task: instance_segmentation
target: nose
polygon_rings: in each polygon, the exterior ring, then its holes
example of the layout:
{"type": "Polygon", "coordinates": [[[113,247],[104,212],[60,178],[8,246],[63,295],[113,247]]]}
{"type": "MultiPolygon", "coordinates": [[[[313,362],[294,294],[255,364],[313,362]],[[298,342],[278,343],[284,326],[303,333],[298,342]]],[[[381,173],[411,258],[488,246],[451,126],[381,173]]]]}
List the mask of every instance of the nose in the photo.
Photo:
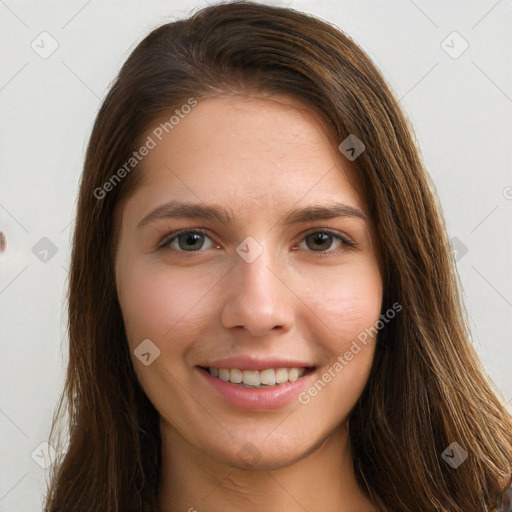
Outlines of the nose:
{"type": "Polygon", "coordinates": [[[221,320],[224,327],[230,329],[245,329],[253,336],[261,337],[267,335],[274,330],[289,331],[292,325],[294,302],[298,300],[293,293],[291,283],[287,283],[282,271],[276,270],[279,266],[267,256],[270,252],[266,247],[262,254],[250,264],[237,256],[235,266],[229,276],[226,285],[229,289],[222,307],[221,320]]]}

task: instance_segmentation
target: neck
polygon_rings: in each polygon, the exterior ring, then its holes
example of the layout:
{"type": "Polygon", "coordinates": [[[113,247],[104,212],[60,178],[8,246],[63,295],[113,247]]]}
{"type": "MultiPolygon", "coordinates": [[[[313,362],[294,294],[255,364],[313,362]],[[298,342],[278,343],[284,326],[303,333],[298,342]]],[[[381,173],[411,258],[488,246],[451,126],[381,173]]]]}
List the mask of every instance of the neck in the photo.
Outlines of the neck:
{"type": "Polygon", "coordinates": [[[284,467],[253,470],[241,469],[212,458],[188,443],[179,433],[167,424],[162,423],[162,485],[158,500],[158,512],[201,512],[205,510],[212,512],[233,512],[243,510],[258,512],[273,510],[285,510],[289,512],[303,512],[307,510],[335,510],[339,512],[374,512],[374,507],[358,486],[355,477],[348,442],[348,432],[344,425],[336,430],[318,446],[291,464],[284,467]]]}

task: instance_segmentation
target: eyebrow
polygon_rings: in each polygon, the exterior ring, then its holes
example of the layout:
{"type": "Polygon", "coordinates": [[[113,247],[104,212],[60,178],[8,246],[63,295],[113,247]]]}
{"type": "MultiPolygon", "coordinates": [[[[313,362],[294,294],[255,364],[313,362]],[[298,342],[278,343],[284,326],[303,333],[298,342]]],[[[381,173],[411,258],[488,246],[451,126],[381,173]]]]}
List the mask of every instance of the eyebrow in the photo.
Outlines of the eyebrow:
{"type": "MultiPolygon", "coordinates": [[[[196,203],[189,203],[177,201],[171,201],[158,207],[152,211],[138,223],[137,228],[139,229],[149,224],[159,220],[171,218],[187,218],[200,219],[227,224],[235,224],[235,217],[232,211],[226,208],[219,206],[196,203]]],[[[310,221],[331,219],[341,217],[355,217],[367,222],[367,216],[360,210],[356,207],[340,203],[326,203],[324,204],[311,205],[300,209],[295,209],[288,212],[285,216],[282,224],[286,226],[310,221]]]]}

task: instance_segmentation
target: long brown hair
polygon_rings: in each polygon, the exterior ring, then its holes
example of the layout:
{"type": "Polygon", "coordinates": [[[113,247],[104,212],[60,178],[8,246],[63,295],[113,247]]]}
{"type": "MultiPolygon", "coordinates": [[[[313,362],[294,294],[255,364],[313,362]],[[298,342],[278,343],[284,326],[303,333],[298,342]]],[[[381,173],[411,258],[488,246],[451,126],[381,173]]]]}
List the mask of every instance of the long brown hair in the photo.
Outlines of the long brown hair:
{"type": "Polygon", "coordinates": [[[233,2],[209,6],[182,20],[161,25],[144,38],[125,62],[98,113],[89,142],[79,192],[68,292],[69,361],[64,389],[54,415],[49,441],[61,456],[54,462],[44,512],[95,511],[102,512],[155,511],[160,482],[161,452],[158,414],[139,385],[132,365],[114,279],[114,262],[122,203],[144,177],[142,164],[124,173],[121,180],[111,179],[141,144],[140,138],[155,119],[182,106],[191,97],[198,99],[238,91],[254,90],[297,97],[319,115],[338,144],[353,133],[365,144],[365,150],[354,163],[379,239],[383,265],[384,294],[382,312],[398,301],[404,310],[379,333],[374,362],[366,387],[349,418],[350,443],[358,482],[379,511],[406,512],[431,511],[462,512],[481,511],[492,507],[512,471],[512,421],[497,392],[486,375],[472,345],[457,274],[442,215],[410,127],[397,100],[372,61],[347,35],[328,23],[292,9],[249,2],[233,2]],[[456,470],[443,460],[442,452],[456,441],[469,455],[456,470]],[[66,418],[69,445],[64,450],[60,423],[66,418]]]}

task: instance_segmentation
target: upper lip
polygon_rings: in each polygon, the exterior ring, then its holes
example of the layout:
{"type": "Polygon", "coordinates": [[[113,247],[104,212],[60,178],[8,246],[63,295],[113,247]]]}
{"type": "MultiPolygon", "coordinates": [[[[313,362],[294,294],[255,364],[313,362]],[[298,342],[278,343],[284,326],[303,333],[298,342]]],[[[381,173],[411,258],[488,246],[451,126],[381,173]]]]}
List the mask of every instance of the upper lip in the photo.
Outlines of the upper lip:
{"type": "Polygon", "coordinates": [[[315,366],[308,362],[286,358],[270,357],[264,358],[260,357],[258,358],[246,356],[239,356],[237,357],[233,357],[208,361],[197,366],[208,368],[229,368],[227,369],[237,368],[241,370],[261,370],[271,368],[310,368],[315,366]]]}

